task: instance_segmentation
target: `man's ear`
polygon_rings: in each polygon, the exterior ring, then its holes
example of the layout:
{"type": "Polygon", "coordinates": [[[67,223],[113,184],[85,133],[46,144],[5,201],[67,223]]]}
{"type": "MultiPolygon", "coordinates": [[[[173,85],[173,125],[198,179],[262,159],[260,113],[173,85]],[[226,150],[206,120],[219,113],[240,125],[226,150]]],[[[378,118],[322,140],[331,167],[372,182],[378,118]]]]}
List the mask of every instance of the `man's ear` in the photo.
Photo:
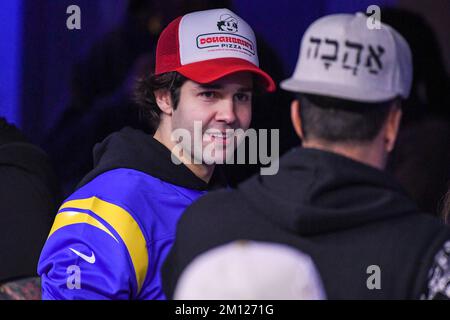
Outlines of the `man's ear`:
{"type": "Polygon", "coordinates": [[[171,95],[169,90],[161,89],[154,91],[155,100],[158,106],[164,114],[171,115],[173,110],[172,106],[172,102],[171,95]]]}
{"type": "Polygon", "coordinates": [[[295,131],[298,136],[303,140],[304,135],[303,134],[302,124],[300,114],[300,104],[299,100],[293,100],[291,104],[291,121],[293,125],[295,131]]]}
{"type": "Polygon", "coordinates": [[[384,136],[385,134],[385,148],[387,152],[391,152],[393,150],[398,134],[400,126],[402,116],[401,103],[400,101],[395,101],[389,112],[386,122],[385,131],[384,136]]]}

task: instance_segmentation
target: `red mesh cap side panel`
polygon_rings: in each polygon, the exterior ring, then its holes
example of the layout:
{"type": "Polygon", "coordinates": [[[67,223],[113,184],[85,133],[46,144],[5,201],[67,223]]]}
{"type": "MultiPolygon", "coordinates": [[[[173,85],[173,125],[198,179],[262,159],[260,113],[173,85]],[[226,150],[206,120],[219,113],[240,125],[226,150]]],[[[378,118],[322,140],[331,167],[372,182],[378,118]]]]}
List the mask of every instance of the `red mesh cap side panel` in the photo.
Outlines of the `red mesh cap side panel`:
{"type": "Polygon", "coordinates": [[[179,51],[179,25],[182,17],[178,17],[169,24],[162,32],[160,36],[157,44],[156,55],[156,62],[155,73],[158,74],[172,71],[181,66],[179,51]]]}

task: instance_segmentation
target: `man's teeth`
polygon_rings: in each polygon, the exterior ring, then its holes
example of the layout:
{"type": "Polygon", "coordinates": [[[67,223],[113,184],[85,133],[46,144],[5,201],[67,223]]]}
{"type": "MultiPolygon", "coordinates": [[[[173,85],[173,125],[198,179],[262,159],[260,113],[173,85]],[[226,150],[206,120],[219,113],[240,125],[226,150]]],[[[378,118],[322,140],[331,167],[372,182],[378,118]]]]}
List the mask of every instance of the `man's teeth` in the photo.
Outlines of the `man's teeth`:
{"type": "Polygon", "coordinates": [[[217,138],[229,138],[234,134],[230,133],[212,133],[211,135],[217,138]]]}

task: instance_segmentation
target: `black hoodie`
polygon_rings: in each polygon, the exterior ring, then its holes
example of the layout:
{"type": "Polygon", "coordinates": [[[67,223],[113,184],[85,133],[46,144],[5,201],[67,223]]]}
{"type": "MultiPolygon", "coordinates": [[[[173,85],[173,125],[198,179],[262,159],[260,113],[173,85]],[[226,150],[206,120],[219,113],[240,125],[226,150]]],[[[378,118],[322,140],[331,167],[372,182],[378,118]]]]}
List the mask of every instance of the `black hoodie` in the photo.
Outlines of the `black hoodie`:
{"type": "Polygon", "coordinates": [[[38,257],[50,229],[59,199],[58,183],[47,156],[40,148],[29,143],[19,130],[4,119],[0,117],[0,179],[1,183],[0,190],[0,283],[14,280],[18,278],[35,276],[38,257]]]}
{"type": "Polygon", "coordinates": [[[282,158],[278,174],[271,176],[256,176],[241,184],[236,191],[221,191],[208,194],[188,208],[178,225],[176,241],[163,267],[163,287],[167,296],[172,297],[178,277],[189,262],[201,253],[213,247],[239,239],[276,242],[293,246],[311,255],[321,275],[328,298],[335,299],[398,299],[419,298],[426,288],[428,273],[436,253],[450,236],[450,231],[437,220],[420,212],[394,180],[386,173],[361,163],[333,153],[312,149],[296,148],[282,158]],[[381,289],[368,289],[367,282],[370,275],[368,268],[373,265],[378,266],[381,272],[381,289]]]}

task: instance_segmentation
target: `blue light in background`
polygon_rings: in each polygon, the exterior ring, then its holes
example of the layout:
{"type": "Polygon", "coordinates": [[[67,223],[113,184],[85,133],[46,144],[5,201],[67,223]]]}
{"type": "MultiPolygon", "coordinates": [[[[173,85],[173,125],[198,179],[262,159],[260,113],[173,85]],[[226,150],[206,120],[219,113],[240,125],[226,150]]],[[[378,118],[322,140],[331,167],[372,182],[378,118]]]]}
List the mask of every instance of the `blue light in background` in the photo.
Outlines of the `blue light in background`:
{"type": "Polygon", "coordinates": [[[22,25],[21,21],[22,11],[22,0],[2,0],[0,3],[0,90],[0,116],[5,117],[11,122],[20,125],[20,90],[21,68],[20,64],[21,56],[21,35],[22,25]]]}

